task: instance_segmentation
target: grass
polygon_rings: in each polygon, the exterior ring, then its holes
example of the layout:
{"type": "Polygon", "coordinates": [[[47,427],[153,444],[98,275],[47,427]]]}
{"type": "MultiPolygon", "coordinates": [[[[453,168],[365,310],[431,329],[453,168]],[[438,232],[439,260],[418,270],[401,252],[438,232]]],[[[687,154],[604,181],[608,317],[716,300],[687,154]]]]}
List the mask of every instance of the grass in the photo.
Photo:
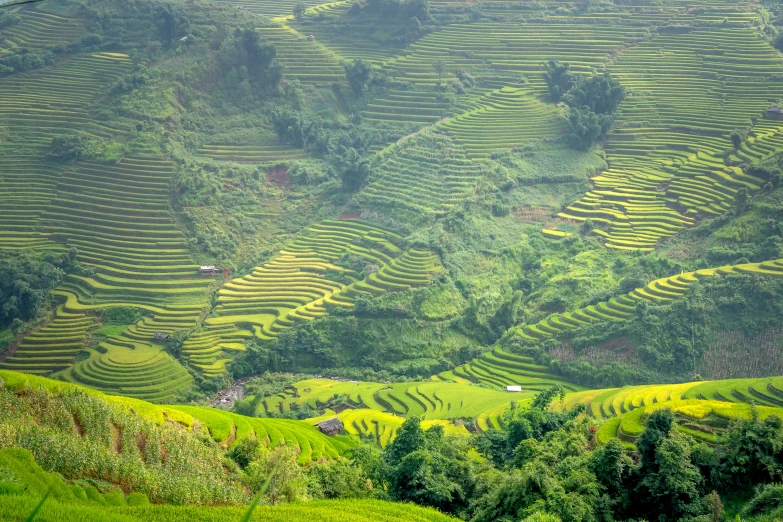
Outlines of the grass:
{"type": "MultiPolygon", "coordinates": [[[[260,506],[254,510],[251,521],[277,522],[288,522],[294,520],[317,520],[325,522],[366,522],[403,520],[414,522],[442,522],[458,520],[430,508],[423,508],[414,505],[363,499],[353,500],[314,501],[298,504],[285,504],[277,506],[260,506]]],[[[140,507],[124,507],[69,504],[52,501],[44,505],[36,519],[42,522],[79,522],[86,519],[103,522],[166,522],[185,519],[207,521],[239,520],[245,511],[246,507],[200,507],[159,505],[140,507]]],[[[40,498],[14,495],[0,497],[0,509],[14,520],[22,521],[34,508],[40,498]]]]}

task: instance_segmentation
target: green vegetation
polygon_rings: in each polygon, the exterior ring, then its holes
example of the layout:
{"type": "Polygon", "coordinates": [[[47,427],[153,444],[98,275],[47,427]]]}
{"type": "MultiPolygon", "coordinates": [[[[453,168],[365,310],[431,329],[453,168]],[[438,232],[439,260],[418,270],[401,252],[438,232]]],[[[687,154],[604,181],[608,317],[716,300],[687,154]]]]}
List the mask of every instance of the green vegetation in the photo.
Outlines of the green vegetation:
{"type": "Polygon", "coordinates": [[[252,498],[260,501],[254,519],[601,521],[620,520],[773,520],[781,517],[783,341],[783,81],[783,8],[775,2],[713,0],[612,2],[415,0],[299,1],[108,0],[96,2],[18,4],[0,10],[0,202],[0,518],[54,520],[238,520],[252,498]]]}

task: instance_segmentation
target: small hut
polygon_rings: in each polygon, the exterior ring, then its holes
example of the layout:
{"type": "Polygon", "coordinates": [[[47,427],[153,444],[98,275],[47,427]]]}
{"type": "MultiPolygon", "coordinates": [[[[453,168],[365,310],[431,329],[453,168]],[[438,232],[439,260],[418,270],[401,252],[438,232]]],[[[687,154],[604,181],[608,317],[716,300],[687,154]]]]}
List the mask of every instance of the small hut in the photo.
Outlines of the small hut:
{"type": "Polygon", "coordinates": [[[315,41],[315,36],[311,34],[307,36],[307,41],[315,41]]]}
{"type": "Polygon", "coordinates": [[[200,266],[199,271],[201,275],[206,276],[210,276],[219,275],[221,270],[217,267],[213,265],[209,265],[207,266],[200,266]]]}
{"type": "Polygon", "coordinates": [[[336,417],[319,422],[315,426],[323,433],[329,436],[334,436],[340,432],[343,428],[343,423],[336,417]]]}
{"type": "Polygon", "coordinates": [[[522,390],[521,386],[519,385],[510,385],[506,386],[506,391],[509,392],[521,392],[522,390]]]}
{"type": "Polygon", "coordinates": [[[783,120],[783,108],[777,107],[772,107],[767,109],[765,113],[765,119],[776,120],[783,120]]]}
{"type": "Polygon", "coordinates": [[[155,332],[154,335],[154,340],[156,341],[163,342],[167,341],[170,337],[170,335],[166,333],[159,332],[155,332]]]}

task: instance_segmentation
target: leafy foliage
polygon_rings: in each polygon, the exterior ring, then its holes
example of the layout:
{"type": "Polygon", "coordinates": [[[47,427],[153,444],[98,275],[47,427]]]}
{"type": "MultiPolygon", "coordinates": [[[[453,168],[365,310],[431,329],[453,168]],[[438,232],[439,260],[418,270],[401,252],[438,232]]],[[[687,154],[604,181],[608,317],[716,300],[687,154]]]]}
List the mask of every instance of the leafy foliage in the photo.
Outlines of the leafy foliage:
{"type": "Polygon", "coordinates": [[[570,64],[566,63],[562,63],[557,60],[550,60],[546,65],[546,71],[543,76],[546,82],[551,97],[556,102],[560,101],[563,97],[574,85],[576,80],[570,71],[570,64]]]}

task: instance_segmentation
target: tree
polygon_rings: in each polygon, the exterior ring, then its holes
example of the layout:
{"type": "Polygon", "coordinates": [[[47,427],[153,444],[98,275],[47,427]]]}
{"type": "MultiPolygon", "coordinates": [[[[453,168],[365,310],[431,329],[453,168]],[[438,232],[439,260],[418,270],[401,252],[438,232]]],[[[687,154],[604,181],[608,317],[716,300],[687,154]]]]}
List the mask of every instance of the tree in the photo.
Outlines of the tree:
{"type": "Polygon", "coordinates": [[[736,150],[740,149],[741,145],[745,138],[745,133],[739,130],[735,130],[730,133],[730,138],[734,149],[736,150]]]}
{"type": "Polygon", "coordinates": [[[389,492],[393,499],[413,502],[434,507],[447,512],[454,512],[466,506],[475,488],[476,479],[473,470],[473,463],[468,455],[470,446],[467,440],[455,437],[446,437],[442,426],[434,426],[425,432],[421,426],[421,418],[412,416],[404,422],[396,437],[384,451],[384,460],[387,466],[388,486],[389,492]]]}
{"type": "Polygon", "coordinates": [[[165,47],[169,47],[179,35],[186,34],[189,27],[189,21],[187,16],[183,10],[179,7],[171,4],[166,4],[158,7],[156,21],[159,32],[160,40],[165,47]]]}
{"type": "Polygon", "coordinates": [[[587,105],[580,108],[574,107],[569,108],[568,126],[569,130],[566,136],[567,140],[571,146],[577,149],[586,151],[602,136],[610,129],[613,122],[613,117],[605,114],[597,114],[591,110],[587,105]]]}
{"type": "Polygon", "coordinates": [[[259,456],[260,444],[256,438],[246,437],[228,452],[228,456],[238,464],[243,469],[244,469],[259,456]]]}
{"type": "Polygon", "coordinates": [[[622,443],[617,438],[613,438],[606,444],[596,449],[591,456],[590,461],[590,469],[594,473],[605,490],[610,496],[614,497],[619,496],[624,487],[624,483],[630,475],[633,465],[633,460],[626,454],[622,443]]]}
{"type": "Polygon", "coordinates": [[[342,459],[322,462],[314,465],[308,470],[308,484],[310,493],[313,497],[330,499],[339,498],[358,498],[367,497],[373,489],[373,484],[360,463],[353,460],[342,459]]]}
{"type": "Polygon", "coordinates": [[[338,162],[342,183],[343,190],[350,193],[358,190],[365,184],[371,173],[371,160],[367,157],[360,154],[355,148],[342,146],[338,158],[338,162]]]}
{"type": "Polygon", "coordinates": [[[166,350],[170,355],[176,359],[180,358],[184,342],[187,339],[188,335],[187,331],[179,330],[172,333],[172,334],[168,339],[166,343],[166,350]]]}
{"type": "Polygon", "coordinates": [[[594,230],[595,226],[593,221],[589,218],[587,218],[582,224],[580,228],[581,229],[580,231],[582,235],[586,236],[588,235],[594,230]]]}
{"type": "Polygon", "coordinates": [[[599,115],[609,115],[613,114],[626,95],[626,89],[622,86],[607,72],[601,75],[597,75],[585,80],[580,81],[568,92],[564,98],[571,107],[588,107],[593,112],[599,115]]]}
{"type": "Polygon", "coordinates": [[[433,62],[433,68],[438,76],[438,87],[439,89],[441,84],[442,78],[447,72],[446,66],[446,62],[441,60],[433,62]]]}
{"type": "Polygon", "coordinates": [[[239,63],[246,67],[251,78],[271,86],[278,84],[283,71],[275,61],[276,55],[276,47],[263,38],[255,28],[248,27],[244,29],[237,29],[235,36],[239,63]]]}
{"type": "Polygon", "coordinates": [[[451,463],[442,454],[422,448],[404,456],[394,468],[391,473],[390,488],[396,499],[406,502],[411,502],[436,507],[442,510],[448,509],[455,496],[459,494],[459,485],[447,478],[446,471],[451,463]]]}
{"type": "Polygon", "coordinates": [[[86,142],[87,138],[77,134],[65,134],[59,135],[52,138],[48,156],[52,159],[63,162],[72,162],[82,158],[88,155],[88,145],[86,142]]]}
{"type": "Polygon", "coordinates": [[[45,253],[39,256],[29,253],[17,253],[1,252],[0,257],[0,329],[10,325],[16,325],[17,331],[21,326],[19,321],[24,322],[34,319],[44,310],[49,301],[51,291],[61,283],[64,277],[66,268],[73,270],[79,267],[75,260],[71,265],[68,255],[61,254],[45,253]]]}
{"type": "Polygon", "coordinates": [[[396,465],[407,455],[423,448],[426,442],[424,431],[421,426],[421,418],[416,416],[412,416],[405,421],[398,431],[396,437],[386,448],[384,452],[385,459],[391,464],[396,465]]]}
{"type": "Polygon", "coordinates": [[[297,2],[293,9],[293,14],[297,21],[301,21],[304,17],[305,12],[307,8],[305,2],[297,2]]]}
{"type": "Polygon", "coordinates": [[[744,214],[747,209],[749,202],[749,197],[747,188],[743,187],[740,187],[735,194],[734,203],[734,211],[737,216],[744,214]]]}
{"type": "Polygon", "coordinates": [[[783,422],[778,416],[770,416],[762,421],[754,407],[752,418],[747,420],[738,420],[731,424],[726,436],[726,443],[721,446],[720,454],[721,458],[720,471],[724,481],[736,487],[749,488],[767,481],[773,480],[783,474],[783,422]]]}
{"type": "Polygon", "coordinates": [[[561,522],[561,520],[558,516],[543,512],[538,511],[527,517],[520,522],[561,522]]]}
{"type": "Polygon", "coordinates": [[[263,497],[268,503],[274,505],[284,502],[292,502],[306,499],[306,478],[303,470],[297,461],[297,452],[295,446],[281,445],[270,450],[261,446],[255,459],[245,469],[247,481],[251,491],[257,492],[266,481],[273,470],[274,474],[263,497]]]}
{"type": "Polygon", "coordinates": [[[566,63],[562,63],[556,60],[551,60],[545,64],[546,71],[543,75],[546,82],[551,97],[557,102],[573,87],[575,81],[573,76],[570,72],[570,64],[566,63]]]}
{"type": "Polygon", "coordinates": [[[645,425],[645,429],[636,441],[636,446],[641,458],[640,465],[642,469],[651,468],[655,465],[655,455],[658,447],[661,443],[663,439],[669,435],[673,426],[673,414],[671,409],[666,408],[657,410],[650,415],[645,425]]]}
{"type": "Polygon", "coordinates": [[[655,446],[654,461],[644,468],[641,480],[637,489],[637,499],[644,499],[636,504],[642,506],[649,503],[647,513],[651,520],[655,514],[658,520],[678,521],[691,516],[697,516],[708,513],[711,509],[701,499],[699,489],[703,479],[699,471],[691,461],[691,450],[687,441],[681,436],[674,434],[663,439],[655,446]]]}
{"type": "Polygon", "coordinates": [[[367,90],[371,77],[372,77],[373,67],[370,63],[366,62],[360,58],[355,60],[354,60],[352,64],[343,63],[343,65],[347,79],[355,97],[359,97],[367,90]]]}

